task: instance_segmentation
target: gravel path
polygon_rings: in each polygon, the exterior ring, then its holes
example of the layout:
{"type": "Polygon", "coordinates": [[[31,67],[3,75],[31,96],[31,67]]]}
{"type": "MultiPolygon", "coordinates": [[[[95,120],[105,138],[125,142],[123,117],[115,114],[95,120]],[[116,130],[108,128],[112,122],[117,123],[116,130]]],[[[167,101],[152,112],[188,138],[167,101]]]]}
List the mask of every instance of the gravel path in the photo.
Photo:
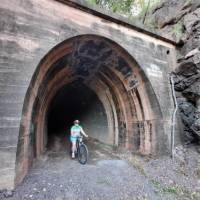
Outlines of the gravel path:
{"type": "Polygon", "coordinates": [[[141,175],[137,171],[124,161],[120,160],[103,160],[99,161],[94,165],[89,164],[84,166],[79,164],[77,161],[72,161],[68,159],[56,158],[57,162],[55,164],[55,158],[44,162],[30,171],[22,186],[19,186],[12,199],[38,199],[56,199],[54,200],[67,199],[74,200],[83,199],[87,200],[92,199],[133,199],[137,197],[143,197],[147,196],[151,199],[160,199],[154,192],[152,187],[145,178],[141,175]]]}
{"type": "MultiPolygon", "coordinates": [[[[38,160],[29,172],[21,185],[17,187],[12,196],[6,199],[14,200],[32,199],[37,200],[47,199],[50,200],[62,200],[66,199],[73,200],[141,200],[174,199],[193,199],[191,198],[180,198],[174,191],[160,192],[161,188],[160,182],[156,182],[152,177],[147,176],[146,172],[143,171],[142,162],[132,163],[123,158],[119,159],[120,156],[116,156],[110,152],[113,151],[106,146],[96,145],[96,150],[92,150],[93,148],[89,146],[89,152],[93,152],[87,165],[80,165],[77,160],[71,160],[66,152],[62,151],[55,152],[49,151],[38,160]]],[[[153,166],[150,161],[146,167],[147,172],[152,170],[150,166],[153,166]]],[[[1,194],[0,199],[5,199],[1,194]]],[[[151,174],[156,173],[153,170],[151,174]]]]}

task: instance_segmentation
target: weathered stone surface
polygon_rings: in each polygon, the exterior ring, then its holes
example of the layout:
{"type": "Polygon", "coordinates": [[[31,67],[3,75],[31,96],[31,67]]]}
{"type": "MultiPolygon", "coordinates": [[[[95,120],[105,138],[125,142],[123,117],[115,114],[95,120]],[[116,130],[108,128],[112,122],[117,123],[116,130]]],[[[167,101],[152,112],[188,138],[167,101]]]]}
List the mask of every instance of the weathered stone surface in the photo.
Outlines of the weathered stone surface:
{"type": "Polygon", "coordinates": [[[183,91],[183,95],[188,97],[189,100],[192,100],[196,102],[197,98],[198,100],[200,96],[200,80],[199,80],[195,82],[186,89],[183,91]]]}
{"type": "Polygon", "coordinates": [[[199,121],[199,102],[198,104],[200,91],[199,87],[200,81],[200,55],[199,51],[200,43],[200,2],[197,0],[190,1],[184,0],[179,1],[172,0],[168,1],[165,1],[160,5],[152,12],[156,22],[160,28],[160,32],[167,34],[169,38],[173,38],[178,41],[181,41],[182,45],[179,49],[178,57],[177,58],[179,65],[174,74],[175,88],[179,93],[177,93],[177,100],[179,104],[179,109],[183,122],[185,126],[184,131],[186,138],[188,138],[188,142],[194,141],[198,143],[199,141],[198,133],[199,121]],[[184,96],[184,100],[180,96],[184,96]]]}
{"type": "Polygon", "coordinates": [[[2,165],[1,179],[0,187],[13,187],[15,175],[20,181],[27,172],[31,148],[39,155],[44,148],[43,139],[44,117],[46,113],[48,104],[60,87],[69,83],[64,81],[66,77],[70,80],[74,77],[81,78],[87,82],[84,78],[99,72],[101,79],[95,76],[94,80],[88,83],[99,95],[108,113],[109,118],[115,118],[118,123],[113,125],[113,129],[118,130],[118,135],[111,138],[123,145],[134,146],[129,140],[140,139],[139,151],[147,155],[152,152],[160,154],[169,150],[170,140],[171,117],[173,106],[168,74],[175,68],[174,60],[175,48],[172,43],[150,34],[147,35],[124,25],[115,23],[52,0],[31,1],[11,0],[3,2],[0,6],[0,63],[1,67],[0,72],[0,122],[1,137],[0,141],[1,153],[7,148],[14,148],[14,153],[9,154],[11,163],[5,161],[2,165]],[[39,136],[36,143],[34,143],[34,130],[38,127],[39,136]],[[66,55],[72,55],[71,62],[61,59],[66,55]],[[136,114],[141,113],[136,120],[136,114]],[[137,111],[135,107],[142,110],[137,111]],[[136,136],[132,133],[138,132],[136,136]],[[135,102],[130,101],[131,97],[135,102]]]}
{"type": "Polygon", "coordinates": [[[185,124],[190,127],[193,124],[195,119],[194,118],[195,108],[192,103],[187,102],[187,99],[178,99],[180,113],[181,113],[184,124],[185,124]]]}

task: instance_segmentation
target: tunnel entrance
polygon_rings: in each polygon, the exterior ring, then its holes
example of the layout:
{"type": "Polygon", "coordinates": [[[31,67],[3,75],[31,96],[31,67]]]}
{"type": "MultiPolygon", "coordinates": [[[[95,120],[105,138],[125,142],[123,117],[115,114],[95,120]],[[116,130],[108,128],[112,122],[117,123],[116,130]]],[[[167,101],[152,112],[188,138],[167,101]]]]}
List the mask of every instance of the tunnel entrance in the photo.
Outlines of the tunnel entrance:
{"type": "Polygon", "coordinates": [[[66,143],[69,143],[70,128],[73,124],[73,120],[77,119],[80,121],[83,128],[86,133],[91,137],[99,139],[101,141],[107,141],[108,129],[108,125],[106,113],[102,103],[99,99],[97,95],[88,87],[80,81],[77,81],[64,86],[60,89],[53,99],[49,106],[47,113],[47,135],[48,133],[47,142],[47,149],[59,150],[66,147],[66,143]]]}
{"type": "Polygon", "coordinates": [[[143,154],[153,154],[162,149],[166,149],[163,137],[164,134],[163,119],[158,101],[150,82],[141,68],[130,54],[115,42],[103,37],[94,35],[84,35],[71,38],[59,44],[50,51],[40,62],[33,76],[25,98],[18,145],[16,174],[16,182],[19,182],[25,175],[34,158],[39,156],[46,151],[46,147],[50,148],[57,138],[62,141],[66,141],[69,134],[70,127],[75,119],[79,119],[83,127],[90,137],[96,138],[105,143],[117,146],[119,148],[126,149],[143,154]],[[164,143],[157,142],[157,139],[164,143]]]}

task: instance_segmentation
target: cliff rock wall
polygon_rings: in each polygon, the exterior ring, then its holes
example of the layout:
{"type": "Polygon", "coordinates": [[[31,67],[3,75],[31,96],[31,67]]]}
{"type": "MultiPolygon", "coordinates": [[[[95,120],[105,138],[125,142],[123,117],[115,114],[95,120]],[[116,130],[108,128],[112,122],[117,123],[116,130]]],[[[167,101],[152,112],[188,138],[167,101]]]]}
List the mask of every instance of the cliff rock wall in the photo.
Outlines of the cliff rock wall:
{"type": "Polygon", "coordinates": [[[177,50],[177,60],[178,66],[174,73],[175,87],[177,100],[179,107],[179,113],[182,119],[184,126],[184,138],[186,144],[194,143],[199,143],[200,139],[200,0],[164,0],[163,2],[156,6],[148,16],[153,22],[161,34],[176,41],[180,46],[177,50]]]}

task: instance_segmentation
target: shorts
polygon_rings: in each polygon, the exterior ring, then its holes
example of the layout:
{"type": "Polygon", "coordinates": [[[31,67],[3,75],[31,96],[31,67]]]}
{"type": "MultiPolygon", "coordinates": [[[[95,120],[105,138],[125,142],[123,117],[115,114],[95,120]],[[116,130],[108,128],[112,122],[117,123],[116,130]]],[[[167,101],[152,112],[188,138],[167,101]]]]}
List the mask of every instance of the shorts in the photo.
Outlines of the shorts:
{"type": "Polygon", "coordinates": [[[70,141],[72,142],[76,142],[78,138],[77,136],[70,136],[70,141]]]}

